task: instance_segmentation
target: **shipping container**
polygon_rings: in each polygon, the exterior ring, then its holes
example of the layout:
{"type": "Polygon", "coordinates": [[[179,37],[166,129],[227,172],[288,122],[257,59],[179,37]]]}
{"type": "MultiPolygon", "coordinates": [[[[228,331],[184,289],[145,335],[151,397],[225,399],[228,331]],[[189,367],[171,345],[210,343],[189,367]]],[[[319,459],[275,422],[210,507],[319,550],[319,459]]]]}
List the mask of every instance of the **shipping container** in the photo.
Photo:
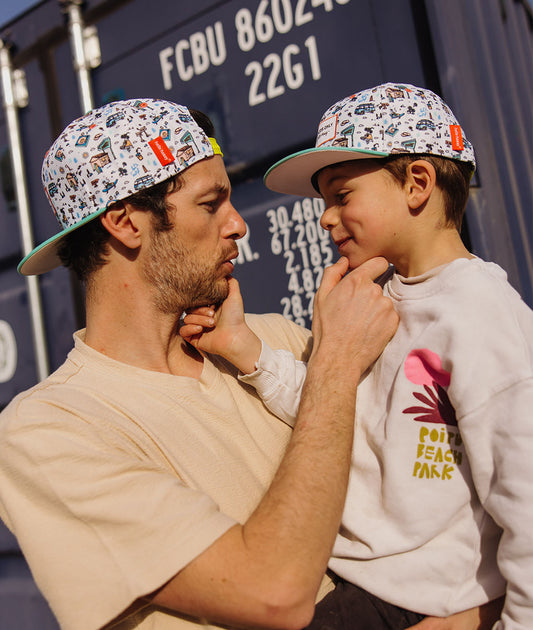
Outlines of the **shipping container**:
{"type": "MultiPolygon", "coordinates": [[[[58,230],[40,183],[40,167],[46,150],[65,125],[92,107],[123,98],[165,98],[206,112],[213,119],[233,187],[233,201],[247,222],[248,232],[240,244],[235,274],[241,283],[247,311],[258,312],[276,311],[306,326],[311,322],[313,297],[325,267],[337,258],[336,250],[318,223],[323,207],[321,200],[274,194],[263,186],[262,175],[275,160],[293,151],[313,146],[319,117],[331,103],[356,91],[387,81],[425,86],[440,94],[455,112],[476,150],[477,164],[462,236],[473,253],[501,265],[526,302],[533,307],[533,172],[531,150],[533,138],[533,13],[527,0],[169,0],[89,0],[85,2],[45,0],[0,29],[0,59],[4,108],[0,113],[0,407],[62,363],[71,346],[73,331],[84,325],[83,290],[63,267],[39,278],[25,279],[15,269],[24,254],[58,230]]],[[[35,586],[13,537],[0,525],[0,627],[19,630],[56,628],[55,621],[35,586]]]]}

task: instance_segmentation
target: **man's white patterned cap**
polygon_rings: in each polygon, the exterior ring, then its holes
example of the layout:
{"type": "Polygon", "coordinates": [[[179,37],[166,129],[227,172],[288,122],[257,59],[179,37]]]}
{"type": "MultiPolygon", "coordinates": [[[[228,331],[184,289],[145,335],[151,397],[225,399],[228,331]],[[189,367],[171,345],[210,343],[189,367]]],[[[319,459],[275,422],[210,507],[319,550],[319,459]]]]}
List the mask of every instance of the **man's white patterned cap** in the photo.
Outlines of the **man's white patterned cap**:
{"type": "Polygon", "coordinates": [[[292,154],[273,165],[265,174],[265,185],[276,192],[305,196],[320,197],[319,193],[313,185],[313,176],[324,167],[354,159],[386,157],[395,154],[410,154],[433,155],[471,163],[475,170],[475,158],[473,148],[452,112],[442,99],[431,91],[406,84],[388,83],[357,93],[338,101],[324,113],[319,125],[315,147],[292,154]]]}
{"type": "Polygon", "coordinates": [[[42,180],[45,192],[62,230],[36,248],[22,260],[18,267],[19,272],[25,275],[41,274],[61,265],[56,249],[66,235],[103,213],[113,203],[170,178],[197,162],[221,152],[215,140],[207,136],[194,120],[186,107],[162,100],[146,99],[133,99],[114,102],[93,110],[68,125],[48,151],[42,164],[42,180]]]}

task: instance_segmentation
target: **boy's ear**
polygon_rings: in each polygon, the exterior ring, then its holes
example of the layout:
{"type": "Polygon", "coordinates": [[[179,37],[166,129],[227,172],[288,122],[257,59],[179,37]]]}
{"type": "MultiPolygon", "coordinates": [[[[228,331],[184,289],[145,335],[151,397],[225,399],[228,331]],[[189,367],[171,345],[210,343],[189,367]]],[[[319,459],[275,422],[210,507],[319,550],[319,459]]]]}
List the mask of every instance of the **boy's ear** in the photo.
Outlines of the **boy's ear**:
{"type": "Polygon", "coordinates": [[[130,249],[135,249],[139,247],[141,243],[142,221],[138,221],[140,213],[129,203],[117,202],[112,205],[108,210],[101,215],[100,219],[102,224],[108,232],[125,246],[130,249]]]}
{"type": "Polygon", "coordinates": [[[434,166],[426,160],[421,159],[410,163],[407,169],[407,176],[406,189],[408,197],[408,203],[412,211],[420,210],[427,201],[435,188],[436,184],[436,172],[434,166]]]}

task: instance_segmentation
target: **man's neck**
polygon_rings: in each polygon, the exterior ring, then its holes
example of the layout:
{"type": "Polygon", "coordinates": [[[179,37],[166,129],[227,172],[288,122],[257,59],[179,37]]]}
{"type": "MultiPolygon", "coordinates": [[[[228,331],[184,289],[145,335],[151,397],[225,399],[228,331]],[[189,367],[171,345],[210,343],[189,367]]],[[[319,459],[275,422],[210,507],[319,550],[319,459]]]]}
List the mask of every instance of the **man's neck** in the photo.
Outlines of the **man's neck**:
{"type": "Polygon", "coordinates": [[[143,290],[123,281],[120,286],[114,286],[101,282],[95,282],[87,291],[87,328],[85,342],[95,350],[115,360],[144,369],[199,379],[203,368],[203,357],[179,336],[178,330],[181,313],[169,315],[160,313],[143,290]]]}

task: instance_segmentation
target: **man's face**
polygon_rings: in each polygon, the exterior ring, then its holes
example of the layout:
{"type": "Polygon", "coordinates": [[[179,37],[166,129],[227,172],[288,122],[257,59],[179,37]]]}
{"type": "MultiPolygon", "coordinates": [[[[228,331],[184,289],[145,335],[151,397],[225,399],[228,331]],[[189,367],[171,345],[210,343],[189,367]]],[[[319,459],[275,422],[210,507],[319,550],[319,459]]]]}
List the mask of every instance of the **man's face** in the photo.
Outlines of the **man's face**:
{"type": "Polygon", "coordinates": [[[174,314],[195,306],[221,303],[227,296],[228,290],[227,281],[233,271],[233,260],[238,254],[236,240],[242,238],[246,231],[245,223],[230,202],[230,185],[221,156],[214,156],[194,164],[182,173],[181,187],[168,195],[167,200],[171,208],[170,216],[174,228],[162,232],[152,231],[150,247],[143,266],[145,278],[153,288],[155,304],[159,310],[167,314],[174,314]]]}

